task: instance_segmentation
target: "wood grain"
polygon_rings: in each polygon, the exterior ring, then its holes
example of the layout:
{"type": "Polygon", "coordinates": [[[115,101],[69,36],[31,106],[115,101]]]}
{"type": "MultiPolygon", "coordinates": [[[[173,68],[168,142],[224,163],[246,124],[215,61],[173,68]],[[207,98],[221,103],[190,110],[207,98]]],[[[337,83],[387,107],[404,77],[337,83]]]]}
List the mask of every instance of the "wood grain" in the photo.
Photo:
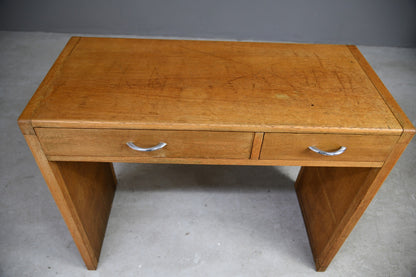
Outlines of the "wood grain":
{"type": "Polygon", "coordinates": [[[47,157],[49,161],[82,161],[89,162],[93,161],[104,162],[138,163],[150,163],[173,164],[183,164],[228,165],[235,165],[280,166],[319,166],[342,167],[382,167],[385,162],[370,162],[348,161],[313,160],[283,160],[279,159],[273,160],[263,160],[241,159],[234,159],[226,158],[228,159],[212,158],[179,158],[135,157],[110,157],[88,156],[59,156],[51,155],[47,157]]]}
{"type": "Polygon", "coordinates": [[[386,104],[390,109],[402,127],[405,132],[415,132],[415,128],[393,97],[387,89],[374,70],[370,65],[356,46],[352,45],[348,45],[348,48],[359,63],[363,70],[366,74],[373,84],[377,89],[380,95],[384,100],[386,104]]]}
{"type": "Polygon", "coordinates": [[[46,155],[75,156],[110,157],[143,157],[166,158],[212,158],[223,159],[227,158],[236,159],[249,159],[253,140],[253,133],[245,132],[217,132],[183,131],[143,130],[90,129],[68,129],[46,128],[36,128],[36,133],[39,138],[46,155]],[[131,149],[125,144],[130,141],[134,143],[138,146],[145,148],[151,147],[163,142],[168,143],[165,147],[157,151],[145,152],[140,152],[131,149]]]}
{"type": "Polygon", "coordinates": [[[368,187],[370,187],[379,169],[375,168],[353,168],[311,167],[303,167],[296,182],[295,186],[305,223],[317,270],[324,271],[333,257],[329,257],[327,252],[330,247],[337,250],[341,247],[343,240],[335,243],[334,237],[340,238],[340,233],[345,227],[349,210],[350,211],[356,210],[368,187]]]}
{"type": "Polygon", "coordinates": [[[19,118],[18,123],[85,262],[89,269],[96,269],[117,180],[111,162],[265,165],[298,165],[302,167],[295,185],[318,271],[325,270],[359,219],[415,133],[414,127],[363,56],[355,46],[203,41],[185,41],[140,39],[87,38],[73,37],[68,43],[19,118]],[[150,147],[162,141],[169,143],[166,148],[150,153],[135,152],[125,145],[129,140],[142,147],[150,147]],[[347,146],[347,151],[338,157],[323,157],[306,149],[312,145],[327,151],[332,151],[341,146],[347,146]]]}
{"type": "Polygon", "coordinates": [[[81,223],[92,249],[97,260],[99,258],[108,220],[115,191],[115,182],[114,184],[112,165],[109,163],[101,163],[63,162],[56,162],[57,166],[68,190],[69,195],[73,202],[81,223]]]}
{"type": "Polygon", "coordinates": [[[372,200],[414,135],[415,128],[363,56],[355,46],[347,46],[377,90],[403,129],[400,137],[396,142],[381,168],[346,168],[302,167],[295,184],[299,202],[303,215],[315,261],[317,271],[325,271],[336,254],[372,200]]]}
{"type": "Polygon", "coordinates": [[[357,135],[323,134],[299,134],[277,133],[266,133],[264,137],[263,145],[260,159],[272,160],[273,159],[307,161],[305,160],[324,161],[354,161],[358,162],[363,161],[383,162],[391,152],[392,148],[400,136],[391,136],[357,135]],[[346,151],[342,154],[337,156],[325,156],[315,153],[308,149],[309,146],[314,146],[324,151],[334,151],[343,146],[347,147],[346,151]]]}
{"type": "Polygon", "coordinates": [[[196,130],[256,131],[327,133],[368,133],[401,134],[402,128],[347,46],[339,45],[319,45],[237,42],[187,41],[97,38],[82,38],[66,47],[63,59],[51,70],[48,85],[40,87],[25,115],[32,120],[33,127],[112,128],[196,130]]]}
{"type": "Polygon", "coordinates": [[[255,132],[253,142],[252,149],[250,159],[254,160],[258,160],[260,155],[261,150],[263,141],[264,133],[255,132]]]}
{"type": "Polygon", "coordinates": [[[323,167],[303,167],[300,172],[295,185],[299,202],[303,215],[315,261],[317,271],[325,271],[336,254],[372,200],[397,161],[414,135],[414,131],[408,129],[404,131],[381,168],[345,168],[323,167]]]}
{"type": "Polygon", "coordinates": [[[30,135],[25,135],[26,140],[54,199],[63,217],[85,263],[88,269],[96,269],[97,267],[102,243],[104,236],[115,190],[115,186],[112,165],[108,163],[53,162],[49,162],[43,152],[36,136],[30,135]]]}
{"type": "Polygon", "coordinates": [[[68,42],[65,47],[62,51],[45,77],[18,119],[18,123],[22,133],[25,135],[34,135],[34,131],[32,125],[32,121],[43,102],[48,96],[52,89],[53,89],[56,75],[60,69],[60,68],[67,57],[72,51],[79,41],[81,39],[78,37],[72,37],[68,42]]]}

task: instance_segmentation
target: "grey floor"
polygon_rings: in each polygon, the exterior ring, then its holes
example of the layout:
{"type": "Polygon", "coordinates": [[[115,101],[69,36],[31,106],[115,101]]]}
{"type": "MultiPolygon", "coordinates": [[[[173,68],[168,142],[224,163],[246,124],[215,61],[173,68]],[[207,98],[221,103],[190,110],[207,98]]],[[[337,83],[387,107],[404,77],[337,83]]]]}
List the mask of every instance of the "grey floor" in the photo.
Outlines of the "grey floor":
{"type": "MultiPolygon", "coordinates": [[[[252,167],[116,164],[119,181],[97,271],[87,271],[78,252],[16,123],[17,118],[70,36],[69,34],[0,32],[0,124],[1,128],[0,199],[0,276],[251,276],[416,276],[416,193],[415,176],[416,142],[412,142],[325,273],[315,273],[314,267],[305,229],[293,187],[298,167],[252,167]]],[[[359,47],[414,124],[416,117],[416,49],[372,47],[359,47]]]]}

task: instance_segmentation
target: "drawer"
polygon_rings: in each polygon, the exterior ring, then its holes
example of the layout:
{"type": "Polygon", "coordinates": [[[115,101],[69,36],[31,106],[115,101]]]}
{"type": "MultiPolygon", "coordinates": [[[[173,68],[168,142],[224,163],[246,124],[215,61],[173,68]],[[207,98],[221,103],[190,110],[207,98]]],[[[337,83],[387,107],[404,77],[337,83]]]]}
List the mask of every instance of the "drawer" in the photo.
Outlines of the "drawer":
{"type": "Polygon", "coordinates": [[[384,161],[390,152],[394,144],[400,136],[364,135],[323,134],[300,134],[278,133],[265,133],[260,159],[265,160],[288,160],[311,161],[335,161],[380,162],[384,161]],[[314,152],[307,148],[312,145],[321,150],[331,152],[337,150],[342,146],[346,147],[345,153],[335,156],[325,156],[314,152]]]}
{"type": "Polygon", "coordinates": [[[111,157],[144,157],[167,158],[224,158],[249,159],[253,138],[253,133],[249,132],[222,132],[200,131],[173,131],[151,130],[85,129],[43,128],[36,128],[36,133],[42,146],[43,150],[47,156],[111,157]],[[137,151],[132,149],[125,144],[128,142],[132,142],[139,147],[146,148],[152,147],[162,142],[166,143],[166,146],[158,150],[146,152],[137,151]]]}

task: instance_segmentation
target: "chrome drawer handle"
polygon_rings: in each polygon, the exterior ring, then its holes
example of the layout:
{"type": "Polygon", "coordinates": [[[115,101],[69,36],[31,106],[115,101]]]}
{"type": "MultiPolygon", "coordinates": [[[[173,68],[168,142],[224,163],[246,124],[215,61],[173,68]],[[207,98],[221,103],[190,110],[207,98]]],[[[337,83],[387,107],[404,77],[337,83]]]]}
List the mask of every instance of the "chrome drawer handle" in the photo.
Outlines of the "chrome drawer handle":
{"type": "Polygon", "coordinates": [[[168,143],[161,142],[157,145],[149,148],[142,148],[137,146],[132,142],[127,142],[126,144],[132,149],[137,151],[146,152],[158,150],[166,146],[167,144],[168,143]]]}
{"type": "Polygon", "coordinates": [[[317,148],[313,146],[309,146],[308,148],[312,151],[319,154],[327,156],[336,156],[341,154],[344,153],[347,148],[344,146],[340,147],[338,150],[331,152],[324,151],[317,148]]]}

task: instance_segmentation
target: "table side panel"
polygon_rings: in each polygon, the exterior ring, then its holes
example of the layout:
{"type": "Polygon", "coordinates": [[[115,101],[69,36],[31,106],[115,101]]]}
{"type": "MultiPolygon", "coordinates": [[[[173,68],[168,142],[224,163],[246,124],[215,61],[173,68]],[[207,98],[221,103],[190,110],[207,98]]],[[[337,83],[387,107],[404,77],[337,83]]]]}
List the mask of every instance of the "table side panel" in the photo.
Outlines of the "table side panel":
{"type": "Polygon", "coordinates": [[[48,161],[42,149],[37,137],[33,135],[25,135],[25,138],[30,148],[42,174],[71,234],[88,269],[96,269],[98,262],[106,228],[108,217],[110,213],[112,202],[115,191],[116,183],[112,165],[108,163],[102,162],[94,163],[90,162],[86,163],[74,162],[48,161]]]}
{"type": "Polygon", "coordinates": [[[328,256],[328,251],[338,251],[346,237],[340,235],[346,227],[346,222],[350,219],[349,214],[357,210],[364,196],[380,169],[376,168],[354,168],[312,167],[303,167],[300,172],[297,180],[295,186],[299,202],[302,212],[317,270],[324,271],[334,256],[328,256]]]}
{"type": "Polygon", "coordinates": [[[414,131],[410,130],[404,130],[404,131],[388,156],[381,168],[342,168],[302,167],[295,185],[303,215],[315,261],[316,267],[318,271],[324,271],[328,266],[364,212],[414,135],[414,131]],[[337,202],[337,198],[344,195],[338,192],[345,189],[349,191],[345,195],[350,198],[350,205],[345,205],[343,200],[337,202]],[[324,202],[328,203],[325,205],[318,205],[324,202]]]}

